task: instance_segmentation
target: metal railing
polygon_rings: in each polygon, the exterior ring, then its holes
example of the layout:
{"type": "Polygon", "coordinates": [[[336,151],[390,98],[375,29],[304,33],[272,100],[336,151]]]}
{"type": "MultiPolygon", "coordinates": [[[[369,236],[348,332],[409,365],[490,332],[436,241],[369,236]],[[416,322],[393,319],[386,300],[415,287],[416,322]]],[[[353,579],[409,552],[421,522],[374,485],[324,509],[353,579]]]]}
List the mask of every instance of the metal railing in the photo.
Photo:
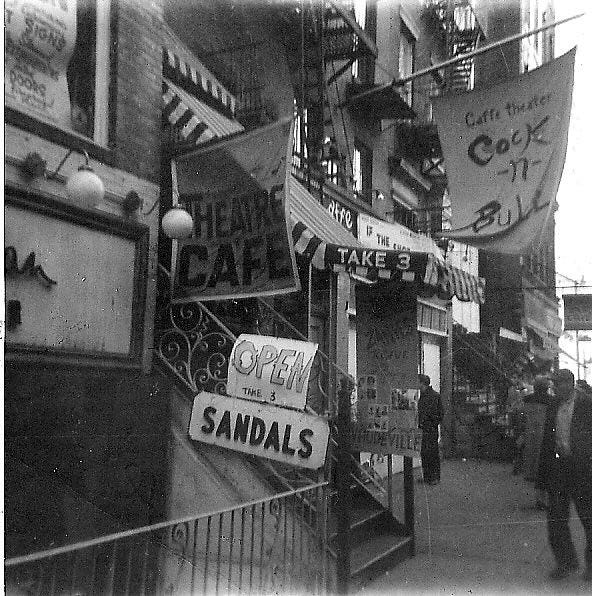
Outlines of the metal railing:
{"type": "Polygon", "coordinates": [[[326,554],[328,483],[324,482],[304,488],[219,511],[127,531],[73,545],[5,560],[5,586],[7,594],[71,595],[78,594],[170,594],[191,595],[195,594],[246,593],[266,594],[289,593],[325,594],[328,590],[327,583],[329,576],[326,554]]]}

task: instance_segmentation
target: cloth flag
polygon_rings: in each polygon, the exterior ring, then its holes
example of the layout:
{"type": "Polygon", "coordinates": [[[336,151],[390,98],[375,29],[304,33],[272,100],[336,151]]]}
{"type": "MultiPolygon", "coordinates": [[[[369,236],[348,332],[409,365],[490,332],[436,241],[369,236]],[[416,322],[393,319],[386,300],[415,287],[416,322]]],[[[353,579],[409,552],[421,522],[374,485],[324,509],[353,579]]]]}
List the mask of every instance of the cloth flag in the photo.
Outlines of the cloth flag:
{"type": "Polygon", "coordinates": [[[206,300],[234,299],[287,293],[300,290],[292,238],[288,228],[289,215],[288,190],[290,175],[287,166],[291,161],[291,120],[287,119],[194,150],[174,158],[177,179],[173,181],[173,193],[192,216],[194,227],[192,236],[177,243],[173,282],[173,302],[185,302],[193,299],[206,300]]]}
{"type": "Polygon", "coordinates": [[[434,99],[434,112],[445,160],[452,207],[453,229],[438,234],[492,252],[520,254],[539,247],[555,208],[556,193],[560,182],[566,152],[571,106],[575,49],[537,69],[494,86],[460,95],[434,99]]]}

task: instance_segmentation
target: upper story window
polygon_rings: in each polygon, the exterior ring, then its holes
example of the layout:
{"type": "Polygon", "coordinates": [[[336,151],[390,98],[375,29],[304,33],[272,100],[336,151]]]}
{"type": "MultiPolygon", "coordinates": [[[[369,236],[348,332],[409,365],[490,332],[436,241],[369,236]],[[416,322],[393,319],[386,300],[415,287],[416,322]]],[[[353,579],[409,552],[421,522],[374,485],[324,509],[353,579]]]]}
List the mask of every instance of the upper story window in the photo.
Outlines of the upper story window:
{"type": "MultiPolygon", "coordinates": [[[[415,58],[415,38],[407,26],[401,21],[401,30],[399,50],[399,76],[403,78],[413,73],[415,58]]],[[[401,92],[403,97],[411,107],[413,98],[413,84],[411,80],[402,88],[401,92]]]]}
{"type": "MultiPolygon", "coordinates": [[[[366,0],[354,0],[353,5],[355,18],[360,28],[364,29],[366,25],[366,0]]],[[[357,79],[360,75],[360,59],[354,61],[351,68],[352,70],[352,76],[357,79]]]]}
{"type": "Polygon", "coordinates": [[[308,113],[306,108],[299,111],[296,104],[296,100],[294,100],[294,122],[293,145],[293,164],[296,168],[303,169],[306,167],[308,155],[306,141],[308,134],[308,113]]]}
{"type": "Polygon", "coordinates": [[[354,190],[362,200],[372,205],[372,151],[367,147],[356,141],[354,146],[353,163],[353,184],[354,190]]]}
{"type": "Polygon", "coordinates": [[[110,29],[110,0],[12,0],[5,3],[5,105],[34,118],[59,128],[85,137],[100,145],[107,145],[110,29]]]}

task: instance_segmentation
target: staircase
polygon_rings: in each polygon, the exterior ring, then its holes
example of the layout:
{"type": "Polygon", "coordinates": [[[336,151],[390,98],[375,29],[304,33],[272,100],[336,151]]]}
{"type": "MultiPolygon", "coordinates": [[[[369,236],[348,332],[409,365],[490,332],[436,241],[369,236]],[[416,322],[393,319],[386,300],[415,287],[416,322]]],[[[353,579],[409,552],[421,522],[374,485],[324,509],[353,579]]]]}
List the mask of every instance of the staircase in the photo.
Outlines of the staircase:
{"type": "MultiPolygon", "coordinates": [[[[414,554],[413,520],[413,482],[411,465],[405,467],[405,521],[401,522],[389,511],[387,491],[353,456],[349,455],[349,488],[345,497],[350,509],[349,544],[351,548],[349,586],[360,586],[379,573],[414,554]]],[[[317,472],[282,464],[274,461],[244,455],[241,461],[252,469],[254,474],[276,493],[291,491],[320,482],[324,478],[335,478],[337,445],[333,434],[325,467],[317,472]]],[[[160,356],[164,373],[174,378],[178,388],[184,387],[187,400],[204,388],[210,391],[223,391],[225,375],[224,371],[218,371],[210,383],[202,376],[195,374],[191,365],[199,366],[199,361],[193,355],[194,349],[188,349],[187,354],[191,362],[179,359],[177,354],[174,360],[167,358],[166,343],[157,343],[157,352],[160,356]],[[197,385],[204,379],[205,386],[197,385]]],[[[186,340],[198,346],[207,338],[218,338],[213,342],[220,350],[220,361],[227,360],[233,341],[233,335],[220,320],[210,314],[204,305],[196,302],[191,304],[195,312],[195,323],[186,328],[187,335],[186,340]],[[198,327],[201,333],[192,335],[198,327]]],[[[329,552],[335,581],[340,541],[338,533],[339,496],[333,481],[329,504],[329,512],[327,521],[329,552]]],[[[303,503],[302,517],[303,523],[317,515],[315,503],[303,503]]],[[[174,343],[181,346],[182,330],[177,326],[174,332],[174,343]]],[[[158,335],[163,342],[169,332],[161,330],[158,335]]],[[[220,470],[220,475],[224,476],[229,471],[220,470]]],[[[169,313],[174,321],[174,309],[169,313]]],[[[210,457],[210,465],[217,465],[210,457]]],[[[187,311],[185,304],[185,324],[187,311]]]]}

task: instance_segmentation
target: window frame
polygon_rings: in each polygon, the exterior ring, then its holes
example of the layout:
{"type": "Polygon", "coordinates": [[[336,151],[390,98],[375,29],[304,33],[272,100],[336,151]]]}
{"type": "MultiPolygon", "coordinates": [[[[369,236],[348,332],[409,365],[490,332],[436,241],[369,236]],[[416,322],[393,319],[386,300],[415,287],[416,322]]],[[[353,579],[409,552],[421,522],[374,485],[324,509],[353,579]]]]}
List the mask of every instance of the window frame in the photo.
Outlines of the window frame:
{"type": "Polygon", "coordinates": [[[114,159],[112,147],[116,113],[116,102],[117,44],[110,41],[117,40],[118,0],[97,0],[97,39],[95,85],[95,116],[93,137],[88,137],[71,129],[61,127],[49,121],[12,107],[5,105],[5,124],[8,124],[79,152],[86,151],[91,157],[112,166],[114,159]],[[96,73],[104,73],[107,68],[108,76],[97,76],[96,73]],[[104,113],[107,117],[100,117],[104,113]]]}

